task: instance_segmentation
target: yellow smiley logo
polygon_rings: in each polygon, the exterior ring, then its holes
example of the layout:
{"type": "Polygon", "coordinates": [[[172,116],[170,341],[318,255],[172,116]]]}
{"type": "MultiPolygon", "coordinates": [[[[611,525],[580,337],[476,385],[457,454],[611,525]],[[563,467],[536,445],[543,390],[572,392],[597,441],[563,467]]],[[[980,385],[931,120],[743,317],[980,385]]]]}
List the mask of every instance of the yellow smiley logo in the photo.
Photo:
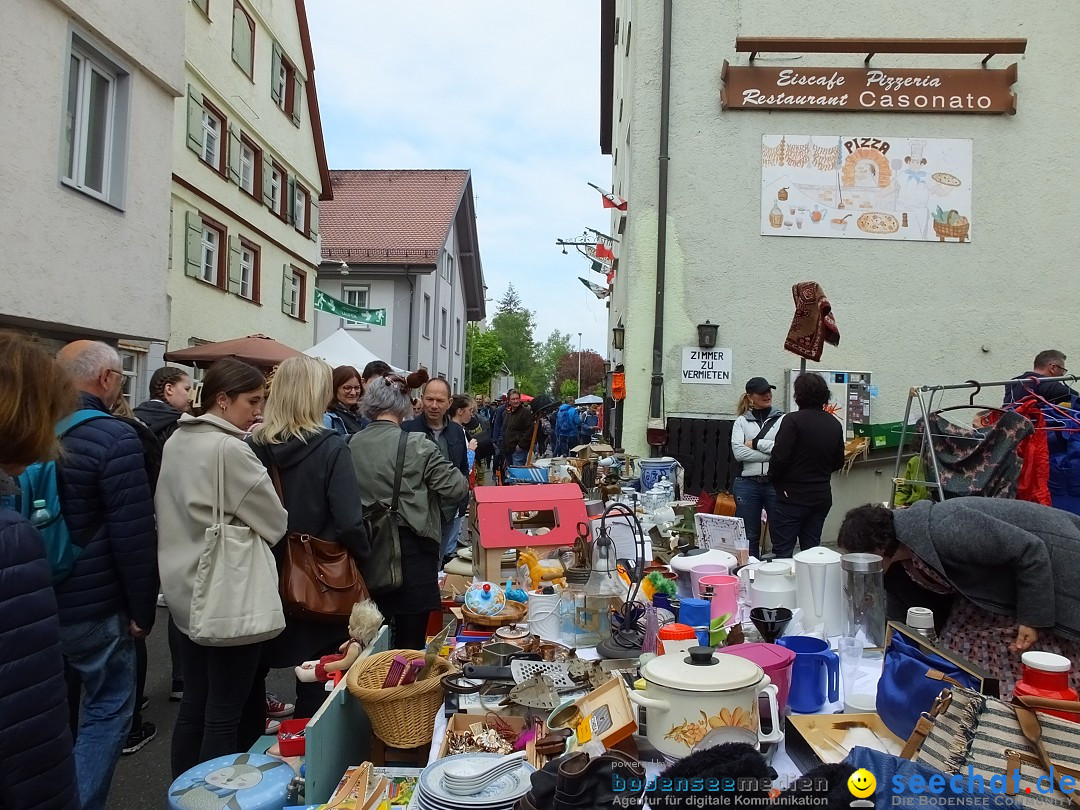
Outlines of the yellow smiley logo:
{"type": "Polygon", "coordinates": [[[876,786],[876,780],[873,774],[869,771],[865,769],[859,769],[850,776],[848,782],[848,787],[852,795],[857,798],[864,799],[869,797],[874,793],[876,786]]]}

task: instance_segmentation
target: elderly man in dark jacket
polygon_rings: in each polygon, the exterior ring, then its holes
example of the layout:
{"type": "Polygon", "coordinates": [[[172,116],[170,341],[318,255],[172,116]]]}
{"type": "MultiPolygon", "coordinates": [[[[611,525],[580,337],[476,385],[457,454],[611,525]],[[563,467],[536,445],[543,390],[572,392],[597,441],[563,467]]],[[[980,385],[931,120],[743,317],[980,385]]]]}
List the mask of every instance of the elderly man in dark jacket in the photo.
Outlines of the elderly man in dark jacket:
{"type": "Polygon", "coordinates": [[[518,389],[512,389],[508,392],[506,410],[503,423],[502,446],[508,464],[515,466],[524,466],[531,446],[534,426],[532,410],[528,405],[523,403],[518,389]]]}
{"type": "Polygon", "coordinates": [[[76,771],[81,802],[86,810],[105,807],[112,774],[129,730],[135,694],[135,656],[133,639],[148,634],[153,624],[157,593],[156,534],[153,503],[141,443],[131,426],[105,415],[121,395],[124,377],[117,350],[101,342],[77,341],[62,348],[56,359],[80,390],[81,408],[102,411],[104,416],[80,424],[65,434],[60,472],[62,511],[74,542],[85,547],[67,578],[54,586],[59,607],[61,646],[69,667],[79,676],[84,691],[75,750],[76,771]]]}
{"type": "MultiPolygon", "coordinates": [[[[444,378],[434,378],[427,383],[423,392],[423,412],[418,416],[401,424],[402,431],[423,433],[438,445],[443,456],[465,477],[470,477],[467,459],[467,438],[463,428],[447,416],[452,396],[450,385],[444,378]]],[[[440,509],[442,519],[441,540],[441,552],[444,562],[454,554],[460,526],[462,502],[447,503],[443,502],[440,509]]]]}

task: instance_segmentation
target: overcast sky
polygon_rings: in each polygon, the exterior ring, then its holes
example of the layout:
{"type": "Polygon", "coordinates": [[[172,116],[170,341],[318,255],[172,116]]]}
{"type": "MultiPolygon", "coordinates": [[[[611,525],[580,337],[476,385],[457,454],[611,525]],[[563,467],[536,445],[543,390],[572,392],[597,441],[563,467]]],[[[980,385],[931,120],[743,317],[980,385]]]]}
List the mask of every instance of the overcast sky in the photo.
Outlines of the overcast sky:
{"type": "Polygon", "coordinates": [[[587,226],[607,232],[609,221],[598,194],[585,184],[610,185],[610,158],[600,154],[598,120],[599,4],[585,0],[547,0],[541,4],[485,0],[378,2],[371,0],[307,0],[319,96],[329,162],[332,169],[464,168],[472,170],[481,256],[489,297],[499,300],[512,280],[527,307],[536,312],[538,340],[555,330],[583,334],[583,344],[606,356],[606,308],[577,280],[579,276],[605,283],[573,249],[565,257],[554,243],[557,238],[574,238],[587,226]]]}

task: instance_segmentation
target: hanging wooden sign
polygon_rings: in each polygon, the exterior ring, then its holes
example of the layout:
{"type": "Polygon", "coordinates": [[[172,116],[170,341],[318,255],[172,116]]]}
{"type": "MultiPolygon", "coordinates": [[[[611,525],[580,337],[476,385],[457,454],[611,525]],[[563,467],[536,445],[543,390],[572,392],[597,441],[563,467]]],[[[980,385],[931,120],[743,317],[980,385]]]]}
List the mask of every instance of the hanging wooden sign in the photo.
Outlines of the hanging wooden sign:
{"type": "Polygon", "coordinates": [[[908,112],[952,114],[1016,114],[1016,97],[1010,89],[1017,80],[1017,64],[1001,69],[932,69],[732,66],[725,61],[721,75],[724,86],[720,94],[722,110],[795,110],[818,111],[908,112]]]}

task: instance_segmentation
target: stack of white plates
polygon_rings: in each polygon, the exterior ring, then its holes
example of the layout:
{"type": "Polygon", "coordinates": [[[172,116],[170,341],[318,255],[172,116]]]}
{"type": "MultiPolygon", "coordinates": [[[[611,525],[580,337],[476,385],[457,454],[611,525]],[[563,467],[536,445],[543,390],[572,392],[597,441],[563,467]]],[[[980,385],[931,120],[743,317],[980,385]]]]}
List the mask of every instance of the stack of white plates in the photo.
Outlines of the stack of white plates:
{"type": "Polygon", "coordinates": [[[443,775],[447,769],[481,772],[502,758],[501,754],[469,753],[447,757],[427,766],[421,774],[410,806],[411,810],[512,810],[518,799],[525,795],[531,787],[530,776],[536,769],[522,761],[517,768],[492,783],[476,794],[467,796],[454,795],[443,786],[443,775]]]}

